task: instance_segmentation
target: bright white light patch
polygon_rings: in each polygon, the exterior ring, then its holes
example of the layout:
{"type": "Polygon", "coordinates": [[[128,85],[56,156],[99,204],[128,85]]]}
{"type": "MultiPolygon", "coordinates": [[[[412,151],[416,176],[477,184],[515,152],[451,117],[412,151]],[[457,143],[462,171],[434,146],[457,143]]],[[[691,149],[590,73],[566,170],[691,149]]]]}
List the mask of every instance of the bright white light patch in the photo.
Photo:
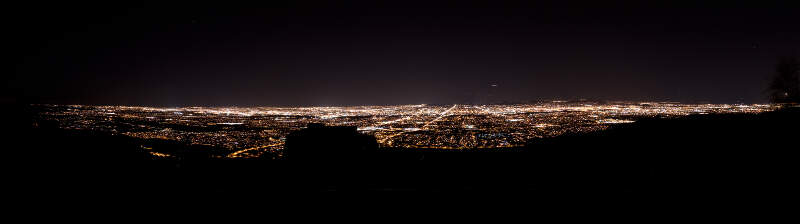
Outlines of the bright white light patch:
{"type": "Polygon", "coordinates": [[[602,119],[604,120],[599,120],[596,122],[600,123],[609,124],[626,123],[632,123],[636,121],[630,120],[612,119],[602,119]]]}
{"type": "Polygon", "coordinates": [[[371,126],[367,127],[358,127],[357,130],[360,131],[370,131],[381,130],[384,128],[378,127],[371,126]]]}

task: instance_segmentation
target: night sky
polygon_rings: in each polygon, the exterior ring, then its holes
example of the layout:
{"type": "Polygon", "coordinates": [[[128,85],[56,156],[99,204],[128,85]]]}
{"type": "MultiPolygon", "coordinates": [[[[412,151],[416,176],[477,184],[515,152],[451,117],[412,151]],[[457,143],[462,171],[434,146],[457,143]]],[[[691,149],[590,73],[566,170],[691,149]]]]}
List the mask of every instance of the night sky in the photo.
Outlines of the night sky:
{"type": "Polygon", "coordinates": [[[34,103],[167,106],[210,105],[218,106],[353,105],[433,104],[521,102],[560,99],[647,100],[725,103],[760,103],[768,101],[764,92],[779,56],[796,54],[800,48],[800,9],[795,5],[758,2],[741,3],[721,2],[701,4],[610,3],[603,1],[588,3],[464,4],[462,0],[447,3],[399,4],[294,2],[255,6],[240,5],[234,6],[194,4],[156,5],[36,4],[5,7],[6,55],[12,55],[12,75],[4,77],[3,101],[22,101],[34,103]]]}

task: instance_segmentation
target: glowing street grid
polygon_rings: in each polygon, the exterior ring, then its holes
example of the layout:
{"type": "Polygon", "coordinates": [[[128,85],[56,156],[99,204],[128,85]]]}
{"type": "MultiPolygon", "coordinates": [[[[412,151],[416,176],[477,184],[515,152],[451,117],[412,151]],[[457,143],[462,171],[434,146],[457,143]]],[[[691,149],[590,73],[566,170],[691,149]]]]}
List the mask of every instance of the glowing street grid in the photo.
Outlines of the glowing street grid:
{"type": "MultiPolygon", "coordinates": [[[[306,127],[307,123],[322,123],[333,126],[356,126],[359,132],[374,135],[382,148],[398,148],[472,149],[481,148],[500,148],[521,146],[531,139],[557,136],[569,133],[583,133],[605,129],[614,124],[634,122],[639,119],[658,116],[665,117],[683,116],[693,114],[730,113],[757,113],[774,110],[777,106],[761,104],[744,105],[740,104],[684,104],[673,102],[629,102],[595,103],[554,101],[545,103],[506,105],[410,105],[388,106],[320,107],[197,107],[165,108],[118,106],[48,105],[32,105],[39,111],[35,121],[56,121],[60,128],[66,129],[94,131],[143,139],[157,139],[174,141],[184,144],[213,146],[226,150],[228,158],[282,157],[283,147],[287,133],[306,127]]],[[[167,153],[143,146],[152,155],[158,157],[173,157],[167,153]]]]}

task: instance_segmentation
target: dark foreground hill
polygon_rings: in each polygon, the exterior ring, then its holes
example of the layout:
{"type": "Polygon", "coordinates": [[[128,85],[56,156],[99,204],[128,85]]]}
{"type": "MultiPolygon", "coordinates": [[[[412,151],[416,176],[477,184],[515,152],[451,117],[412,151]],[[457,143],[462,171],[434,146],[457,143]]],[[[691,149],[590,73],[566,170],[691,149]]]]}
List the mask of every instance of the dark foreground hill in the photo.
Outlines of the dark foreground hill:
{"type": "MultiPolygon", "coordinates": [[[[332,191],[352,192],[407,191],[413,192],[476,193],[546,197],[628,197],[656,199],[765,202],[786,200],[794,196],[796,169],[794,152],[797,148],[798,108],[791,108],[762,114],[699,115],[672,119],[649,119],[594,133],[533,140],[526,147],[506,150],[474,152],[423,150],[384,150],[352,159],[333,157],[329,160],[223,160],[194,155],[172,160],[153,160],[141,151],[139,141],[130,138],[81,133],[44,127],[25,127],[24,113],[14,136],[8,140],[6,165],[10,165],[12,183],[23,196],[55,198],[94,197],[148,197],[163,198],[186,197],[264,197],[332,191]]],[[[213,153],[214,149],[165,144],[177,151],[213,153]]]]}

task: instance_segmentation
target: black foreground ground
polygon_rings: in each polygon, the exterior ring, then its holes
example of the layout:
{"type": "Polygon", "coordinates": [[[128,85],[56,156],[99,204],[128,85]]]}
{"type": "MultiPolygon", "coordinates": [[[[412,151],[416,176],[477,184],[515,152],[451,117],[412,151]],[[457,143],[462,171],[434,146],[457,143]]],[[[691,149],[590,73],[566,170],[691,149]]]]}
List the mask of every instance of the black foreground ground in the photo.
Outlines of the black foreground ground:
{"type": "Polygon", "coordinates": [[[529,196],[541,198],[583,198],[587,197],[630,198],[649,201],[693,202],[698,201],[712,202],[718,205],[734,203],[776,205],[796,197],[796,158],[800,108],[788,108],[778,111],[760,114],[698,115],[674,119],[657,119],[645,120],[590,134],[531,141],[527,147],[505,151],[459,152],[433,150],[382,152],[359,158],[336,158],[322,161],[220,160],[197,159],[167,160],[152,160],[140,151],[137,141],[124,137],[86,134],[43,127],[31,128],[24,118],[12,121],[16,128],[8,141],[12,143],[5,158],[16,196],[37,200],[89,198],[267,198],[275,196],[309,195],[331,192],[365,193],[384,192],[442,193],[529,196]]]}

